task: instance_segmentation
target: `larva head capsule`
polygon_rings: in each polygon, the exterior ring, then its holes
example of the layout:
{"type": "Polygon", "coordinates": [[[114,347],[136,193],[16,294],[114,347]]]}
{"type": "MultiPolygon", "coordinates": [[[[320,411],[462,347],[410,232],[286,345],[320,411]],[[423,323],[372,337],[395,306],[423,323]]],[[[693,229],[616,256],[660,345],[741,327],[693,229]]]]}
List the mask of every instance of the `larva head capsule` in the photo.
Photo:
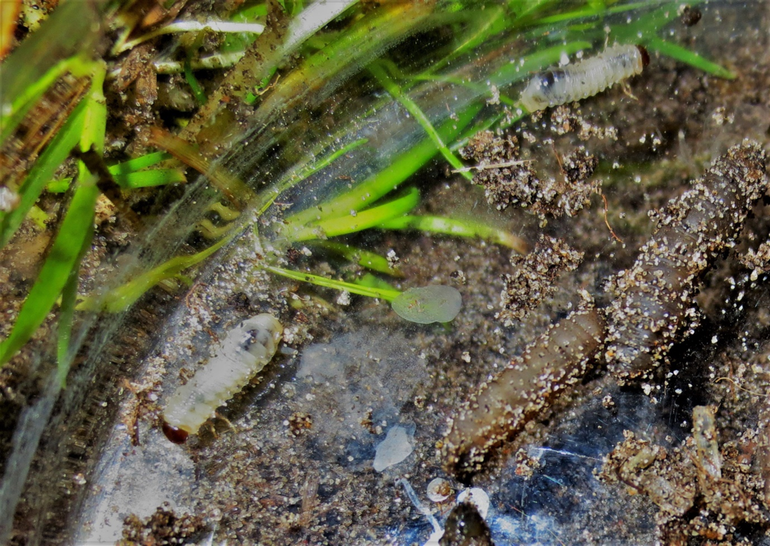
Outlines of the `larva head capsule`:
{"type": "Polygon", "coordinates": [[[162,426],[163,432],[167,439],[176,444],[181,444],[185,443],[190,433],[182,428],[175,427],[170,425],[164,420],[162,426]]]}
{"type": "Polygon", "coordinates": [[[642,62],[642,66],[645,67],[649,65],[650,61],[650,57],[648,52],[645,47],[644,47],[640,45],[636,45],[636,47],[639,52],[642,62]]]}

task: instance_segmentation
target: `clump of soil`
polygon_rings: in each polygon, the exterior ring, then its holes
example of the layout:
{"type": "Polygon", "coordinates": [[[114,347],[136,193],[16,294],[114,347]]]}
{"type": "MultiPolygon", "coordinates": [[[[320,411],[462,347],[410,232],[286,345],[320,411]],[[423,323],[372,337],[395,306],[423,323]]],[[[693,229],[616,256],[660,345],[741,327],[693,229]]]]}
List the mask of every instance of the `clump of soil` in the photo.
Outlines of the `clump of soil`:
{"type": "Polygon", "coordinates": [[[543,220],[547,216],[573,216],[589,202],[591,195],[599,192],[599,182],[590,180],[598,163],[596,158],[581,147],[566,155],[560,163],[560,173],[555,177],[545,176],[535,170],[533,160],[521,159],[518,139],[514,136],[498,137],[488,130],[477,134],[461,152],[465,159],[477,161],[473,183],[483,186],[488,202],[500,211],[514,205],[529,209],[543,220]]]}
{"type": "Polygon", "coordinates": [[[502,310],[497,317],[507,326],[511,326],[517,321],[523,320],[527,314],[544,300],[554,294],[556,290],[555,280],[561,273],[574,271],[582,261],[584,253],[574,249],[562,240],[542,234],[534,250],[525,256],[515,255],[511,258],[511,263],[514,267],[514,272],[503,276],[505,288],[501,295],[502,310]]]}

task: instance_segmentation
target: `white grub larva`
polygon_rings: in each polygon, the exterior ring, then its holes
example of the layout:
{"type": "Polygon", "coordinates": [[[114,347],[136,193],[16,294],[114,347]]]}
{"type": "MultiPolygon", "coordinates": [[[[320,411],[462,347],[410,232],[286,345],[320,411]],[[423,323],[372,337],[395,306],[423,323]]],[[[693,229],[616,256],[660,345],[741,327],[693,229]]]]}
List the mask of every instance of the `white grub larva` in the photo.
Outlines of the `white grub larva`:
{"type": "Polygon", "coordinates": [[[535,418],[563,390],[580,379],[603,344],[605,326],[603,315],[592,307],[574,312],[550,328],[495,378],[481,386],[478,393],[464,407],[454,420],[450,431],[443,441],[444,458],[447,471],[466,482],[492,454],[495,449],[521,431],[527,422],[535,418]]]}
{"type": "Polygon", "coordinates": [[[163,414],[163,431],[167,438],[175,443],[183,443],[190,434],[196,434],[202,424],[215,415],[215,410],[226,403],[237,392],[272,359],[276,351],[283,332],[282,324],[271,314],[260,314],[244,321],[229,332],[214,356],[184,385],[180,386],[170,397],[163,414]]]}
{"type": "Polygon", "coordinates": [[[534,76],[520,95],[520,104],[529,112],[533,112],[583,99],[595,95],[609,87],[642,72],[643,68],[649,64],[649,55],[642,46],[632,45],[614,45],[596,56],[563,68],[555,69],[534,76]]]}
{"type": "Polygon", "coordinates": [[[733,246],[745,220],[754,204],[766,191],[768,182],[765,172],[765,153],[758,144],[745,143],[734,147],[714,162],[713,166],[682,195],[674,199],[661,211],[655,214],[658,228],[654,235],[642,248],[634,265],[611,280],[609,290],[612,300],[608,308],[608,332],[606,358],[613,374],[620,382],[646,373],[663,359],[688,321],[687,317],[692,298],[699,288],[702,275],[725,250],[733,246]]]}

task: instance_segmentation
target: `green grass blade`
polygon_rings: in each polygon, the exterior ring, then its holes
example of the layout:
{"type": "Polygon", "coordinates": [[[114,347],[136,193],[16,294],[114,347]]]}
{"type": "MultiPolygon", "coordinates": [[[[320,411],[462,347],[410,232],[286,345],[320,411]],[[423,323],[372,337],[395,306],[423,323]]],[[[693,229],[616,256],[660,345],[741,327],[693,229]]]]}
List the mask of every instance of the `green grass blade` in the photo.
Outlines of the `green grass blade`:
{"type": "Polygon", "coordinates": [[[735,79],[736,75],[725,68],[700,56],[695,52],[673,43],[664,40],[658,37],[652,37],[647,40],[646,45],[648,49],[673,58],[721,78],[728,79],[735,79]]]}
{"type": "Polygon", "coordinates": [[[87,101],[81,101],[71,114],[63,126],[52,140],[38,159],[18,191],[21,198],[17,208],[7,213],[0,213],[0,249],[6,245],[27,215],[56,170],[67,157],[72,149],[77,145],[82,132],[87,101]]]}
{"type": "MultiPolygon", "coordinates": [[[[187,181],[183,171],[176,169],[155,169],[135,172],[129,172],[118,174],[113,174],[114,181],[122,188],[127,190],[161,186],[173,183],[184,183],[187,181]]],[[[53,180],[46,185],[46,191],[53,193],[62,193],[66,191],[73,179],[71,178],[63,178],[65,179],[53,180]]]]}
{"type": "MultiPolygon", "coordinates": [[[[411,98],[404,94],[401,89],[387,73],[384,67],[395,68],[394,64],[382,61],[370,64],[368,68],[370,72],[394,99],[401,103],[422,127],[431,139],[436,147],[448,163],[456,169],[461,169],[465,166],[460,159],[452,153],[424,113],[411,98]]],[[[464,177],[469,180],[473,180],[473,176],[469,173],[464,171],[462,173],[464,177]]]]}
{"type": "Polygon", "coordinates": [[[160,186],[169,184],[186,182],[186,178],[183,172],[178,169],[154,169],[145,171],[133,172],[113,176],[114,180],[121,188],[128,189],[134,189],[160,186]]]}
{"type": "Polygon", "coordinates": [[[139,171],[158,164],[172,158],[171,154],[164,152],[153,152],[124,162],[113,165],[109,167],[109,172],[114,175],[127,174],[127,173],[139,171]]]}
{"type": "Polygon", "coordinates": [[[32,288],[21,309],[10,334],[0,345],[0,366],[6,363],[31,337],[47,316],[64,288],[71,274],[77,274],[82,249],[89,244],[92,230],[95,202],[99,194],[94,177],[88,177],[77,189],[67,212],[55,241],[32,288]]]}
{"type": "Polygon", "coordinates": [[[77,306],[77,310],[103,310],[113,313],[124,311],[152,287],[164,280],[178,276],[184,270],[204,260],[233,239],[234,233],[206,249],[190,256],[178,256],[145,273],[138,276],[131,281],[110,291],[102,297],[94,296],[87,297],[77,306]]]}
{"type": "Polygon", "coordinates": [[[510,248],[521,254],[526,254],[528,250],[527,244],[521,239],[512,234],[478,222],[463,220],[449,217],[408,215],[383,222],[378,227],[382,229],[401,230],[419,230],[434,233],[463,237],[484,239],[510,248]]]}
{"type": "Polygon", "coordinates": [[[355,263],[362,267],[378,272],[398,277],[403,277],[403,273],[397,267],[391,267],[390,262],[384,257],[376,253],[342,243],[338,243],[330,241],[317,241],[308,244],[318,248],[326,252],[336,254],[348,262],[355,263]]]}
{"type": "MultiPolygon", "coordinates": [[[[396,157],[389,166],[358,184],[352,189],[320,205],[299,212],[285,218],[287,238],[291,239],[291,233],[320,218],[338,217],[352,210],[360,210],[393,190],[430,160],[437,151],[434,143],[429,137],[418,144],[396,157]]],[[[443,141],[449,142],[459,134],[481,109],[482,104],[474,104],[459,114],[457,119],[448,119],[438,130],[443,141]]]]}
{"type": "MultiPolygon", "coordinates": [[[[70,344],[74,315],[76,305],[79,274],[79,268],[75,267],[70,272],[61,294],[60,313],[57,328],[57,374],[60,385],[63,389],[66,383],[66,379],[77,349],[70,344]]],[[[76,263],[79,264],[89,248],[93,235],[93,222],[90,226],[90,231],[84,239],[76,263]]]]}
{"type": "Polygon", "coordinates": [[[264,265],[266,270],[278,275],[302,282],[306,282],[314,285],[343,291],[347,291],[353,294],[383,299],[389,302],[396,298],[401,293],[397,290],[390,290],[382,288],[373,288],[319,276],[307,273],[284,269],[279,267],[268,265],[264,265]]]}
{"type": "Polygon", "coordinates": [[[341,217],[324,220],[304,227],[293,234],[292,240],[296,242],[324,237],[333,237],[357,232],[375,227],[392,218],[406,214],[419,204],[420,193],[416,188],[411,188],[406,195],[376,207],[360,212],[350,213],[341,217]]]}
{"type": "Polygon", "coordinates": [[[283,192],[291,188],[305,179],[320,171],[328,166],[341,156],[367,143],[369,139],[363,138],[352,142],[324,157],[320,160],[305,167],[300,169],[296,172],[291,173],[285,178],[280,181],[273,187],[268,190],[271,195],[264,203],[258,206],[258,216],[261,216],[283,192]]]}
{"type": "Polygon", "coordinates": [[[86,109],[84,115],[83,132],[81,133],[80,146],[81,151],[87,151],[92,148],[101,156],[104,152],[104,146],[107,114],[106,101],[103,90],[104,82],[106,74],[106,65],[103,63],[94,63],[91,85],[89,93],[86,99],[86,109]]]}

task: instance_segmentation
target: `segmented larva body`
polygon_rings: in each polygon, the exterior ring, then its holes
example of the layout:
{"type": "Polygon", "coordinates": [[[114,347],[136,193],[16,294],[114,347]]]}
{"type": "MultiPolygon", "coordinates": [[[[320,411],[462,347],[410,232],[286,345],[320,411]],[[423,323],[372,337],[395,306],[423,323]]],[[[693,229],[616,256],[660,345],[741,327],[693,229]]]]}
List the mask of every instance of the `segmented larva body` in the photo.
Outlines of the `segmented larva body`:
{"type": "Polygon", "coordinates": [[[163,431],[167,438],[175,443],[183,443],[190,434],[196,434],[202,424],[215,415],[215,410],[223,405],[248,383],[274,356],[283,332],[282,324],[271,314],[261,314],[246,320],[230,331],[215,354],[186,384],[179,387],[170,397],[163,414],[163,431]]]}
{"type": "Polygon", "coordinates": [[[642,46],[632,45],[615,45],[596,56],[565,67],[548,71],[534,76],[520,95],[520,103],[529,113],[580,100],[595,95],[613,85],[642,72],[643,68],[649,64],[649,55],[642,46]]]}
{"type": "Polygon", "coordinates": [[[732,247],[752,206],[765,193],[768,183],[765,171],[765,154],[758,144],[744,144],[731,148],[725,155],[717,159],[712,167],[681,196],[670,201],[666,208],[655,215],[658,227],[650,241],[643,246],[631,270],[620,272],[610,283],[611,303],[608,308],[608,332],[606,358],[613,374],[621,381],[644,374],[659,363],[676,340],[677,335],[688,322],[688,311],[692,297],[700,287],[702,275],[727,248],[732,247]]]}
{"type": "Polygon", "coordinates": [[[466,481],[492,454],[495,449],[521,431],[525,425],[547,407],[557,394],[581,378],[591,361],[602,347],[605,327],[603,315],[593,308],[574,312],[550,328],[494,379],[481,385],[479,391],[464,407],[453,421],[450,431],[443,441],[444,458],[447,471],[466,481]]]}

